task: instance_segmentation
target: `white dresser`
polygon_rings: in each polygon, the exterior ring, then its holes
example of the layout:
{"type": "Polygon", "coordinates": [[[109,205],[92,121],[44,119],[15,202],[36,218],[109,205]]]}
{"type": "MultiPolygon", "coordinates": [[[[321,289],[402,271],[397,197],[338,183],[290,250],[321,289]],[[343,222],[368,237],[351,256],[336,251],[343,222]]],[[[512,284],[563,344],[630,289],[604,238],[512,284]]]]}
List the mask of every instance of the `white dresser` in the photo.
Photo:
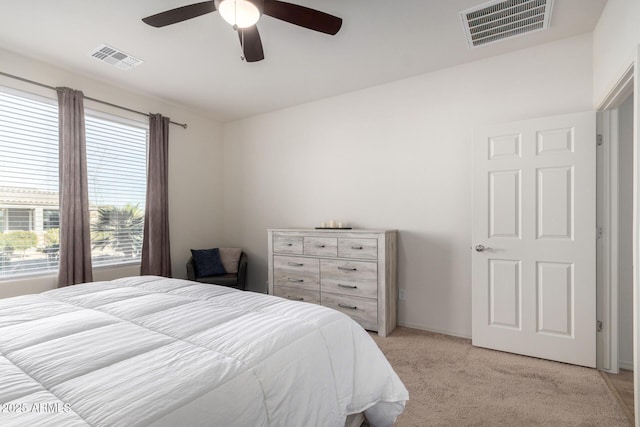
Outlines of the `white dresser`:
{"type": "Polygon", "coordinates": [[[393,230],[335,230],[269,229],[268,234],[268,271],[269,293],[294,300],[316,303],[336,309],[350,316],[368,330],[377,331],[380,336],[386,336],[395,328],[397,316],[397,287],[396,274],[397,231],[393,230]]]}

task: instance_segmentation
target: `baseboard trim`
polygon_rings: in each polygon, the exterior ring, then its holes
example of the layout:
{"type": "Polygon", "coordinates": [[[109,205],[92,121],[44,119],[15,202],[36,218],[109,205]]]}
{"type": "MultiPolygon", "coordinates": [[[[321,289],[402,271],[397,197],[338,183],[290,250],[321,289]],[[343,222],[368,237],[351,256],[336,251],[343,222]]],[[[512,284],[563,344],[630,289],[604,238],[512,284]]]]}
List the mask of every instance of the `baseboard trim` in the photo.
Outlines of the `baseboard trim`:
{"type": "Polygon", "coordinates": [[[466,335],[449,331],[442,330],[431,328],[424,327],[424,326],[407,323],[398,323],[397,325],[399,326],[430,332],[441,334],[467,339],[471,339],[471,336],[466,335]]]}
{"type": "Polygon", "coordinates": [[[633,371],[634,369],[634,365],[633,361],[621,361],[623,360],[619,361],[619,365],[620,369],[623,369],[633,371]]]}

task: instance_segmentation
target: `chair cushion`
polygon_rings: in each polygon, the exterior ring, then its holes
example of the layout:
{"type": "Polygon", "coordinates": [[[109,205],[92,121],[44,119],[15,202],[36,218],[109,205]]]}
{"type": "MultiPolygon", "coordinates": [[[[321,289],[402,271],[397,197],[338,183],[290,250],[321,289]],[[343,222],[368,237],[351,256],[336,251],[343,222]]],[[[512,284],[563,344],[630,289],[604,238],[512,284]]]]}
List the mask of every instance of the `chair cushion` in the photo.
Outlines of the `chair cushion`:
{"type": "Polygon", "coordinates": [[[211,249],[204,249],[198,250],[190,249],[193,257],[196,278],[207,277],[209,276],[222,275],[227,273],[225,269],[220,256],[220,252],[218,248],[211,249]]]}
{"type": "Polygon", "coordinates": [[[238,283],[237,282],[237,274],[225,274],[227,275],[204,277],[196,279],[198,282],[203,283],[220,285],[224,286],[237,287],[238,283]]]}
{"type": "Polygon", "coordinates": [[[242,248],[219,248],[221,261],[227,273],[237,273],[238,271],[239,260],[242,252],[242,248]]]}

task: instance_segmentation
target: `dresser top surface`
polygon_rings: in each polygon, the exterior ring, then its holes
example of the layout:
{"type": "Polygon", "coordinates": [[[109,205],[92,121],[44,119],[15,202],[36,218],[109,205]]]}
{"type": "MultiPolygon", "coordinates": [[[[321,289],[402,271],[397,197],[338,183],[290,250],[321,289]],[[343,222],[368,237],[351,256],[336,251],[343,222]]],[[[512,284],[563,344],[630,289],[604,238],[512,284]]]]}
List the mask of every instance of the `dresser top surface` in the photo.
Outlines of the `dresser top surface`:
{"type": "Polygon", "coordinates": [[[335,228],[321,228],[317,229],[311,228],[276,228],[272,229],[268,229],[267,232],[285,232],[326,233],[392,233],[396,233],[398,230],[388,229],[349,229],[345,228],[341,229],[335,228]]]}

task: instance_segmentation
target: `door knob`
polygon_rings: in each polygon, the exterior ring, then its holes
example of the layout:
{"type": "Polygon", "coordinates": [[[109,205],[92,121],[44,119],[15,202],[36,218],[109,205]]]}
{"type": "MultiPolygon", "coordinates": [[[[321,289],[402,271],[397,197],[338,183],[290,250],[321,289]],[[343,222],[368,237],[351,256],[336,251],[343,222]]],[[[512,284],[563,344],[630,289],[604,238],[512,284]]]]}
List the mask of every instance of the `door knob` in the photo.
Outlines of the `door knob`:
{"type": "Polygon", "coordinates": [[[475,250],[478,252],[483,252],[483,251],[491,249],[490,247],[486,247],[483,245],[480,244],[475,246],[475,250]]]}

